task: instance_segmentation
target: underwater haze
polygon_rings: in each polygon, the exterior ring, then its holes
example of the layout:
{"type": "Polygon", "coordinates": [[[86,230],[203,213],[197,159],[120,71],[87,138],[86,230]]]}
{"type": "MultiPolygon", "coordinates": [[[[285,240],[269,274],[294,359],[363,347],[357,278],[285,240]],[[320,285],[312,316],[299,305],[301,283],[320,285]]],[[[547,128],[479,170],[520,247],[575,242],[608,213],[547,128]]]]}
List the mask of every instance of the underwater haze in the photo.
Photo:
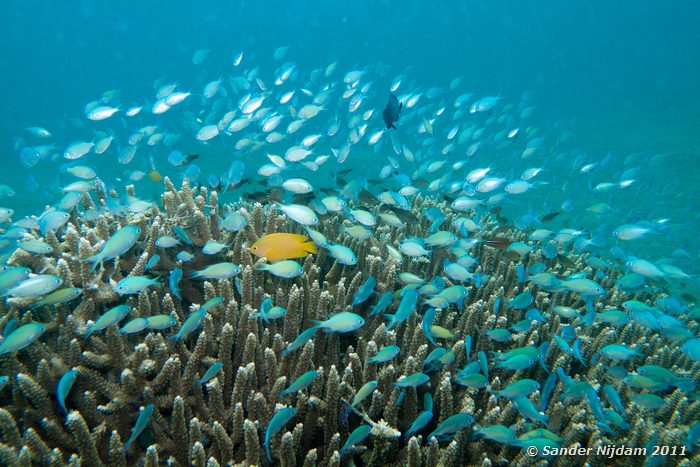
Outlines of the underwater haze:
{"type": "Polygon", "coordinates": [[[557,1],[141,2],[7,0],[2,2],[0,152],[0,465],[354,465],[609,465],[697,465],[700,434],[699,215],[700,145],[700,7],[694,2],[557,1]]]}

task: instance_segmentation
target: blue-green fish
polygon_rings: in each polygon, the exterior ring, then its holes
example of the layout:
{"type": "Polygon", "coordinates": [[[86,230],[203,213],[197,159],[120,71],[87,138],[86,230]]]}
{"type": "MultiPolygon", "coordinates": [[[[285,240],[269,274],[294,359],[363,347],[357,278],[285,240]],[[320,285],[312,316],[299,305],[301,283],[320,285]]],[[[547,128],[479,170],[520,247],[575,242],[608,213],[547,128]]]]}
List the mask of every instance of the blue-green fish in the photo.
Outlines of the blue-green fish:
{"type": "Polygon", "coordinates": [[[173,231],[177,238],[188,245],[193,245],[193,243],[183,228],[179,226],[174,226],[173,231]]]}
{"type": "Polygon", "coordinates": [[[419,414],[413,422],[409,428],[404,434],[404,439],[409,439],[413,434],[417,433],[427,426],[433,417],[432,408],[431,409],[427,409],[419,414]]]}
{"type": "Polygon", "coordinates": [[[689,392],[695,390],[695,384],[691,378],[686,378],[677,376],[671,371],[662,367],[654,365],[644,365],[637,368],[637,373],[650,378],[656,381],[675,386],[685,392],[689,392]]]}
{"type": "Polygon", "coordinates": [[[286,355],[290,352],[299,348],[303,347],[313,336],[318,328],[314,326],[300,333],[298,337],[292,342],[288,345],[286,349],[282,352],[282,356],[286,355]]]}
{"type": "Polygon", "coordinates": [[[115,293],[122,295],[131,295],[140,293],[150,286],[159,284],[159,277],[151,278],[147,276],[131,276],[120,280],[114,288],[115,293]]]}
{"type": "Polygon", "coordinates": [[[212,364],[207,370],[203,376],[199,379],[198,384],[200,386],[206,383],[212,379],[220,372],[223,367],[223,363],[217,361],[212,364]]]}
{"type": "Polygon", "coordinates": [[[141,229],[137,226],[125,226],[113,234],[104,244],[99,253],[82,261],[94,263],[90,271],[95,269],[100,262],[107,261],[122,255],[131,249],[137,241],[141,233],[141,229]]]}
{"type": "Polygon", "coordinates": [[[0,377],[0,391],[6,386],[9,381],[9,377],[5,375],[1,376],[0,377]]]}
{"type": "Polygon", "coordinates": [[[263,321],[268,322],[268,319],[266,315],[268,311],[272,308],[273,304],[272,298],[268,297],[262,301],[260,306],[259,309],[259,315],[263,321]]]}
{"type": "Polygon", "coordinates": [[[271,264],[259,262],[253,267],[257,270],[266,271],[278,277],[290,279],[300,276],[303,272],[303,266],[294,260],[282,260],[271,264]]]}
{"type": "Polygon", "coordinates": [[[280,398],[285,397],[290,394],[298,392],[310,386],[317,377],[319,373],[315,370],[310,370],[300,376],[286,389],[280,394],[280,398]]]}
{"type": "Polygon", "coordinates": [[[65,414],[68,413],[65,405],[65,401],[70,391],[73,386],[76,379],[77,374],[75,369],[72,369],[62,375],[57,386],[56,396],[59,405],[65,414]]]}
{"type": "Polygon", "coordinates": [[[517,310],[520,310],[526,308],[534,302],[534,298],[531,292],[525,291],[508,301],[508,306],[517,310]]]}
{"type": "Polygon", "coordinates": [[[31,269],[24,267],[11,267],[6,270],[0,274],[0,291],[11,289],[15,287],[30,277],[31,269]]]}
{"type": "Polygon", "coordinates": [[[415,388],[426,383],[430,380],[429,376],[423,373],[416,373],[404,377],[398,380],[394,385],[395,388],[406,388],[411,387],[415,388]]]}
{"type": "Polygon", "coordinates": [[[339,452],[341,455],[349,449],[363,442],[369,435],[372,429],[372,427],[368,425],[361,425],[350,433],[345,443],[339,452]]]}
{"type": "Polygon", "coordinates": [[[654,394],[640,394],[632,397],[631,401],[642,408],[654,410],[662,408],[667,404],[664,399],[654,394]]]}
{"type": "Polygon", "coordinates": [[[369,364],[380,363],[384,363],[391,360],[397,356],[400,352],[400,348],[396,345],[392,345],[383,348],[378,351],[375,355],[367,359],[366,363],[369,364]]]}
{"type": "Polygon", "coordinates": [[[454,380],[458,383],[463,386],[472,388],[477,389],[481,389],[487,387],[489,383],[487,377],[480,373],[476,373],[468,374],[458,373],[454,380]]]}
{"type": "Polygon", "coordinates": [[[354,397],[350,405],[351,408],[356,406],[360,404],[364,400],[372,394],[378,385],[377,381],[369,381],[362,386],[357,392],[354,397]]]}
{"type": "Polygon", "coordinates": [[[623,360],[627,360],[633,357],[642,355],[635,350],[628,347],[623,344],[611,344],[605,346],[600,350],[600,354],[612,360],[616,361],[623,360]]]}
{"type": "Polygon", "coordinates": [[[481,426],[476,429],[474,433],[475,436],[481,436],[487,439],[506,444],[510,444],[516,441],[517,437],[511,429],[502,425],[492,425],[485,427],[481,426]]]}
{"type": "Polygon", "coordinates": [[[169,287],[171,292],[174,297],[181,301],[182,301],[182,296],[181,298],[179,284],[183,274],[182,268],[174,268],[171,272],[169,276],[169,287]]]}
{"type": "Polygon", "coordinates": [[[147,319],[141,317],[137,317],[126,323],[119,331],[120,334],[130,334],[139,332],[147,328],[148,324],[147,319]]]}
{"type": "Polygon", "coordinates": [[[39,221],[39,228],[42,235],[45,236],[47,232],[54,232],[67,223],[70,216],[67,212],[60,210],[52,210],[54,211],[49,211],[42,215],[39,221]]]}
{"type": "Polygon", "coordinates": [[[163,330],[169,328],[173,326],[177,323],[176,319],[169,315],[162,314],[156,315],[146,318],[146,324],[148,329],[153,330],[163,330]]]}
{"type": "Polygon", "coordinates": [[[168,235],[164,235],[156,239],[154,243],[157,247],[162,248],[172,248],[181,244],[180,240],[175,237],[168,235]]]}
{"type": "Polygon", "coordinates": [[[359,287],[358,292],[354,294],[352,305],[353,306],[360,304],[364,302],[374,293],[374,289],[377,283],[376,279],[372,275],[359,287]]]}
{"type": "Polygon", "coordinates": [[[266,430],[264,444],[266,450],[268,461],[272,463],[269,444],[271,437],[283,429],[286,424],[296,415],[296,409],[292,407],[285,407],[275,414],[270,421],[266,430]]]}
{"type": "Polygon", "coordinates": [[[542,413],[538,412],[531,400],[525,397],[517,398],[513,400],[517,409],[522,416],[534,422],[540,422],[547,425],[548,421],[548,417],[542,413]]]}
{"type": "Polygon", "coordinates": [[[418,293],[414,290],[407,290],[403,296],[395,314],[392,315],[384,314],[390,319],[387,327],[387,331],[391,330],[394,326],[407,320],[416,309],[418,298],[418,293]]]}
{"type": "Polygon", "coordinates": [[[41,296],[52,292],[60,287],[63,282],[61,278],[53,275],[45,274],[41,274],[30,277],[11,289],[3,293],[2,296],[6,296],[8,295],[17,298],[28,298],[41,296]]]}
{"type": "Polygon", "coordinates": [[[229,243],[223,243],[217,242],[213,240],[209,240],[202,248],[202,253],[208,255],[214,255],[220,253],[223,249],[228,248],[232,245],[229,243]]]}
{"type": "Polygon", "coordinates": [[[220,304],[224,301],[224,297],[217,296],[212,298],[203,304],[200,308],[206,310],[206,311],[210,311],[220,304]]]}
{"type": "Polygon", "coordinates": [[[355,254],[351,249],[340,244],[329,243],[326,248],[328,249],[330,256],[334,258],[338,263],[349,266],[353,266],[357,264],[357,258],[355,254]]]}
{"type": "Polygon", "coordinates": [[[530,367],[534,364],[536,360],[532,357],[528,355],[522,354],[521,355],[517,355],[507,359],[500,362],[495,366],[498,368],[504,368],[515,371],[519,370],[523,370],[530,367]]]}
{"type": "Polygon", "coordinates": [[[435,436],[440,441],[448,439],[455,435],[458,431],[468,427],[474,423],[474,419],[471,415],[463,413],[459,413],[449,417],[438,426],[433,432],[428,435],[427,440],[435,436]]]}
{"type": "Polygon", "coordinates": [[[150,257],[148,261],[144,267],[144,272],[146,272],[151,269],[155,267],[158,263],[160,259],[160,257],[158,254],[154,254],[154,255],[150,257]]]}
{"type": "Polygon", "coordinates": [[[426,338],[434,345],[437,345],[432,334],[431,330],[436,313],[436,309],[430,308],[424,312],[422,323],[422,329],[426,338]]]}
{"type": "Polygon", "coordinates": [[[0,342],[0,355],[2,355],[23,349],[39,339],[46,329],[44,325],[36,322],[31,322],[17,328],[0,342]]]}
{"type": "Polygon", "coordinates": [[[131,306],[124,304],[112,308],[99,317],[92,325],[88,327],[84,334],[86,338],[96,331],[100,331],[117,324],[127,316],[131,310],[131,306]]]}
{"type": "Polygon", "coordinates": [[[177,333],[168,339],[171,340],[175,343],[185,338],[195,330],[200,327],[205,317],[207,310],[200,308],[190,314],[190,315],[181,326],[177,333]]]}
{"type": "Polygon", "coordinates": [[[384,312],[391,304],[393,300],[393,292],[385,292],[380,298],[377,303],[373,306],[370,312],[370,316],[380,313],[384,313],[384,312]]]}
{"type": "Polygon", "coordinates": [[[82,289],[73,287],[70,287],[57,290],[44,297],[39,301],[31,305],[31,308],[34,309],[43,306],[48,306],[66,303],[78,297],[82,293],[82,289]]]}
{"type": "Polygon", "coordinates": [[[335,332],[342,333],[355,331],[365,324],[365,320],[360,316],[351,312],[340,312],[333,315],[328,319],[324,321],[312,320],[315,324],[317,328],[322,328],[327,330],[327,332],[335,332]]]}
{"type": "Polygon", "coordinates": [[[196,271],[191,274],[190,278],[209,279],[226,279],[238,275],[241,271],[241,266],[227,262],[223,262],[210,265],[200,271],[196,271]]]}
{"type": "Polygon", "coordinates": [[[47,254],[52,253],[53,249],[50,245],[45,242],[41,240],[24,240],[26,241],[21,241],[16,244],[17,247],[27,252],[37,254],[47,254]]]}
{"type": "Polygon", "coordinates": [[[140,410],[139,416],[135,424],[131,430],[130,437],[124,445],[124,451],[126,452],[134,441],[136,440],[149,424],[153,413],[154,408],[154,404],[150,404],[145,407],[142,407],[140,410]]]}

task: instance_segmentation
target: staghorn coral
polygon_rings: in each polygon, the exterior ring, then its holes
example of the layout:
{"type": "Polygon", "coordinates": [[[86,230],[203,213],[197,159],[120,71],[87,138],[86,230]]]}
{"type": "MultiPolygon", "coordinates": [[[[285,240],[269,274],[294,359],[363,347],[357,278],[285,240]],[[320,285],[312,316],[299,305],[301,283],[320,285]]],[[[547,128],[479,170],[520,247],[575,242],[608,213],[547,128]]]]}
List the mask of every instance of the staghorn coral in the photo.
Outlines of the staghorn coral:
{"type": "MultiPolygon", "coordinates": [[[[454,352],[454,359],[430,375],[430,383],[401,391],[393,385],[402,376],[423,371],[422,363],[435,347],[424,336],[420,315],[415,313],[405,322],[387,333],[383,315],[369,316],[370,301],[353,309],[365,317],[366,324],[352,334],[318,333],[300,349],[286,353],[285,347],[314,321],[351,308],[353,295],[369,275],[376,277],[378,294],[398,289],[397,272],[406,271],[428,279],[441,274],[441,259],[393,261],[379,240],[344,242],[357,254],[358,266],[342,266],[324,252],[305,258],[303,275],[291,281],[254,270],[254,260],[245,247],[270,230],[304,233],[298,226],[270,207],[242,202],[237,208],[251,221],[224,256],[243,267],[239,277],[216,281],[182,280],[182,301],[177,300],[165,284],[120,300],[109,286],[126,277],[141,274],[147,258],[155,252],[154,239],[178,225],[185,229],[193,242],[192,253],[209,239],[226,239],[216,222],[217,193],[185,185],[178,191],[166,177],[163,207],[131,221],[142,227],[142,238],[133,250],[93,272],[80,260],[94,254],[125,219],[100,219],[94,223],[72,220],[55,240],[55,255],[38,258],[19,253],[11,259],[14,264],[57,272],[67,283],[83,289],[81,301],[28,310],[12,299],[2,305],[2,326],[10,319],[45,322],[48,330],[41,340],[19,352],[0,356],[0,372],[13,375],[8,388],[3,388],[0,415],[0,464],[157,465],[165,460],[176,465],[257,465],[269,463],[263,443],[268,425],[282,403],[297,409],[294,418],[269,440],[273,463],[284,465],[338,465],[352,458],[374,465],[470,465],[541,464],[543,460],[529,458],[520,448],[475,437],[471,429],[459,432],[451,443],[425,437],[454,413],[471,413],[479,426],[506,425],[519,434],[544,425],[524,418],[511,400],[495,397],[489,390],[466,388],[455,383],[455,375],[478,351],[501,352],[550,340],[568,321],[554,314],[501,344],[488,339],[482,331],[519,322],[524,312],[504,305],[497,315],[493,312],[497,296],[506,302],[528,288],[538,308],[545,311],[558,304],[583,309],[582,299],[574,293],[550,293],[534,285],[518,284],[514,266],[520,259],[481,244],[474,255],[482,258],[476,271],[492,277],[481,287],[470,286],[465,303],[439,310],[433,324],[453,331],[455,338],[437,338],[438,344],[454,352]],[[130,318],[170,314],[178,324],[169,330],[122,335],[114,327],[84,338],[85,324],[121,301],[133,306],[130,318]],[[177,344],[166,341],[194,310],[218,295],[224,303],[207,313],[201,328],[177,344]],[[425,392],[434,395],[433,420],[410,440],[401,436],[422,410],[425,392]],[[76,367],[77,379],[67,398],[68,415],[62,413],[56,401],[56,383],[67,369],[76,367]],[[127,452],[123,447],[139,414],[139,406],[155,405],[152,420],[127,452]],[[288,310],[284,319],[265,323],[254,315],[266,295],[288,310]],[[280,392],[310,368],[319,372],[310,388],[280,400],[280,392]],[[396,360],[380,365],[365,363],[379,348],[398,344],[402,350],[396,360]],[[349,410],[349,402],[361,386],[374,379],[378,388],[359,410],[349,410]],[[359,446],[341,450],[349,434],[362,423],[372,424],[371,435],[359,446]],[[223,363],[221,372],[203,386],[196,382],[214,361],[223,363]],[[471,339],[471,355],[465,352],[467,338],[471,339]]],[[[558,381],[546,412],[550,429],[565,439],[561,446],[578,445],[595,449],[609,444],[642,446],[658,435],[658,444],[682,444],[688,428],[700,415],[700,403],[678,390],[665,392],[666,406],[654,413],[631,406],[626,416],[631,430],[602,431],[585,401],[561,402],[565,386],[558,381]]],[[[696,377],[700,368],[677,348],[632,322],[620,328],[576,325],[589,366],[554,345],[545,357],[545,363],[592,385],[600,395],[602,384],[614,384],[626,404],[636,392],[606,372],[607,361],[590,359],[605,345],[619,341],[642,349],[645,364],[659,364],[696,377]]],[[[519,372],[496,368],[490,363],[490,388],[497,391],[525,377],[543,382],[548,374],[537,364],[519,372]]],[[[425,235],[430,225],[420,218],[415,224],[397,228],[379,227],[378,232],[394,246],[402,235],[425,235]]],[[[615,307],[629,299],[652,299],[649,293],[631,295],[616,289],[614,272],[602,281],[608,292],[605,307],[615,307]]],[[[544,260],[564,278],[571,270],[534,252],[523,260],[525,266],[544,260]]],[[[173,254],[161,251],[162,260],[154,272],[164,274],[178,263],[173,254]]],[[[325,219],[320,230],[329,237],[343,221],[340,215],[325,219]]],[[[201,269],[212,260],[198,254],[186,271],[201,269]]],[[[526,242],[524,232],[500,229],[499,235],[526,242]]],[[[433,200],[416,197],[413,212],[435,205],[433,200]]],[[[480,234],[487,238],[496,225],[486,217],[480,234]]],[[[602,466],[599,455],[576,461],[602,466]]],[[[583,259],[572,254],[569,259],[582,267],[583,259]]],[[[530,397],[539,405],[541,388],[530,397]]],[[[554,465],[566,465],[565,458],[553,460],[554,465]]],[[[685,461],[700,463],[697,453],[685,461]]]]}

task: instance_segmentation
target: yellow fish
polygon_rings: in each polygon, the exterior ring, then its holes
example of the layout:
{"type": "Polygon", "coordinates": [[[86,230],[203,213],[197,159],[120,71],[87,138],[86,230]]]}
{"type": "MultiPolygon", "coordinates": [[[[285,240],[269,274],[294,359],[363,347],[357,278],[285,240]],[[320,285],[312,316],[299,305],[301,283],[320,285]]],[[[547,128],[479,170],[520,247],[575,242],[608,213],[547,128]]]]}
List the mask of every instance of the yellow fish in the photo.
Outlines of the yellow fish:
{"type": "Polygon", "coordinates": [[[162,175],[156,170],[152,170],[148,172],[148,176],[150,180],[157,183],[157,182],[161,182],[163,179],[162,175]]]}
{"type": "Polygon", "coordinates": [[[309,240],[307,236],[287,233],[272,233],[262,237],[250,247],[250,252],[260,258],[264,257],[271,261],[277,261],[289,259],[306,257],[310,253],[317,253],[317,246],[309,240]]]}

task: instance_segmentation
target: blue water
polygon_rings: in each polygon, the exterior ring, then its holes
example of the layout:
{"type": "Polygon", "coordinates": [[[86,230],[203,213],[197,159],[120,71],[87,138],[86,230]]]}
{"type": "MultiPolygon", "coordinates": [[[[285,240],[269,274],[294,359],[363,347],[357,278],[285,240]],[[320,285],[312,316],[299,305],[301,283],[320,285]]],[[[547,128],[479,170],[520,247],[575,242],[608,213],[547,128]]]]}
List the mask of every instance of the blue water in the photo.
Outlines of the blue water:
{"type": "MultiPolygon", "coordinates": [[[[54,173],[49,163],[24,171],[13,143],[28,125],[55,128],[69,118],[82,117],[84,105],[110,89],[119,89],[128,103],[143,103],[152,99],[152,81],[164,77],[195,91],[207,81],[232,72],[230,65],[234,53],[245,52],[244,68],[260,67],[261,74],[271,73],[276,65],[271,56],[276,47],[290,46],[286,59],[306,71],[338,61],[340,70],[379,66],[386,70],[383,87],[397,74],[406,72],[420,87],[445,86],[456,76],[463,76],[462,89],[480,94],[499,94],[514,100],[526,91],[534,94],[539,118],[573,131],[576,145],[596,159],[608,151],[666,153],[671,156],[660,177],[674,185],[673,192],[680,210],[696,191],[695,179],[682,169],[699,161],[700,138],[697,133],[700,72],[700,34],[696,26],[700,13],[694,2],[676,2],[672,7],[659,2],[501,2],[341,2],[335,6],[301,1],[293,9],[276,2],[204,2],[192,3],[130,2],[123,6],[107,2],[75,2],[7,1],[0,5],[5,23],[0,31],[3,48],[0,65],[3,78],[0,135],[4,157],[12,170],[0,175],[0,180],[21,192],[30,173],[38,177],[42,186],[51,184],[43,175],[54,173]],[[200,48],[212,50],[203,67],[191,66],[192,53],[200,48]]],[[[40,208],[52,200],[39,189],[30,206],[40,208]]],[[[70,141],[71,127],[60,135],[60,145],[70,141]]],[[[686,212],[683,221],[696,220],[694,212],[686,212]]]]}

